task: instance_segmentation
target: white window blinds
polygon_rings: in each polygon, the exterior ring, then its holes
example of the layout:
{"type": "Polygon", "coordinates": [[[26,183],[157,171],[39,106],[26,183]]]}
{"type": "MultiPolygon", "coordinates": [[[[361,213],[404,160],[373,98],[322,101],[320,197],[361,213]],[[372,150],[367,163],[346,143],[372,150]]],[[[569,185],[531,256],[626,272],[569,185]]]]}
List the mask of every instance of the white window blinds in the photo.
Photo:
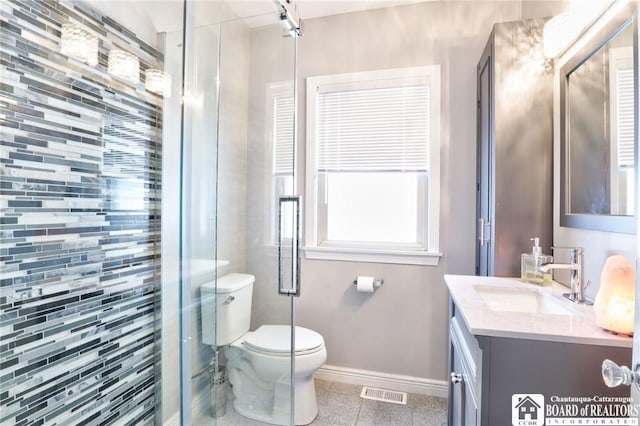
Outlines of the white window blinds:
{"type": "Polygon", "coordinates": [[[273,102],[274,115],[273,116],[273,132],[274,158],[273,171],[274,175],[293,175],[294,135],[294,99],[292,96],[274,97],[273,102]]]}
{"type": "Polygon", "coordinates": [[[617,85],[616,89],[617,91],[617,131],[618,163],[620,167],[632,167],[634,163],[634,77],[633,68],[618,68],[616,75],[617,85]]]}
{"type": "Polygon", "coordinates": [[[428,85],[416,85],[411,86],[323,92],[318,93],[317,116],[317,170],[322,171],[346,172],[361,171],[400,171],[427,172],[429,168],[430,106],[430,90],[428,85]]]}

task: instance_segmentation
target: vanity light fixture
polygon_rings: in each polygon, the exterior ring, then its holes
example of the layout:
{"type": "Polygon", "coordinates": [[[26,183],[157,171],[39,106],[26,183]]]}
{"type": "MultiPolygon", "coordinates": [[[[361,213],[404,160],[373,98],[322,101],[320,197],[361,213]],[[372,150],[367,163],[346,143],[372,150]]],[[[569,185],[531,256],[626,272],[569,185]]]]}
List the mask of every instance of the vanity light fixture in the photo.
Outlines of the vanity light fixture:
{"type": "Polygon", "coordinates": [[[145,88],[149,91],[156,94],[160,95],[166,98],[169,98],[171,94],[171,84],[172,86],[171,77],[169,74],[157,69],[146,69],[145,72],[145,88]]]}
{"type": "Polygon", "coordinates": [[[108,72],[113,75],[121,78],[133,84],[137,84],[139,81],[139,59],[134,55],[125,51],[117,49],[114,49],[108,52],[108,72]]]}
{"type": "Polygon", "coordinates": [[[98,63],[98,55],[99,41],[97,37],[77,25],[69,23],[64,23],[61,28],[61,53],[86,63],[91,66],[96,66],[98,63]]]}

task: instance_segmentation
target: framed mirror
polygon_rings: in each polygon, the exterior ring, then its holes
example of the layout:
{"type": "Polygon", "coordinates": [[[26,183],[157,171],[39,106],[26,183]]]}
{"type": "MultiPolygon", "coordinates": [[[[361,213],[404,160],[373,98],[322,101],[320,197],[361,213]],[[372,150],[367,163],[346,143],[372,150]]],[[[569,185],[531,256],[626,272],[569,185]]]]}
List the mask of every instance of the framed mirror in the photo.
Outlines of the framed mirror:
{"type": "Polygon", "coordinates": [[[636,198],[635,177],[638,172],[638,101],[637,97],[638,75],[638,29],[636,5],[632,1],[591,36],[583,46],[560,67],[561,190],[560,197],[560,226],[632,234],[636,232],[635,212],[636,198]]]}

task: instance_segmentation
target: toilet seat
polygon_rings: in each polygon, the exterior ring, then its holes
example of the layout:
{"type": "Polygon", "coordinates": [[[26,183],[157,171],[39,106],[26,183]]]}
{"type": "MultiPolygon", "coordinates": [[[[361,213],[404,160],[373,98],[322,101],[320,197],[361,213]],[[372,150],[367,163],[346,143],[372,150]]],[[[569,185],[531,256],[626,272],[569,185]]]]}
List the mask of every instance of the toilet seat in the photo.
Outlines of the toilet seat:
{"type": "MultiPolygon", "coordinates": [[[[290,350],[291,327],[288,325],[263,325],[255,331],[247,336],[243,343],[246,349],[263,354],[272,356],[285,357],[289,356],[290,350]]],[[[311,354],[318,352],[324,347],[324,340],[320,334],[312,330],[307,329],[303,327],[296,326],[295,343],[295,356],[311,354]]]]}

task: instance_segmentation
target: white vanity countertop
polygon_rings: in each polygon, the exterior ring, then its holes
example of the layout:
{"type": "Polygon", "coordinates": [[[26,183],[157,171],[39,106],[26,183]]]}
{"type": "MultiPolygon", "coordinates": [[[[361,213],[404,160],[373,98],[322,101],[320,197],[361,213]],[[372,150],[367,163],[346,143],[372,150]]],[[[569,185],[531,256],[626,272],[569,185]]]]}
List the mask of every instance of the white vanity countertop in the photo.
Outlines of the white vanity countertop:
{"type": "Polygon", "coordinates": [[[497,337],[514,338],[584,344],[625,347],[632,347],[633,338],[621,336],[605,331],[596,325],[593,307],[575,304],[562,297],[562,293],[568,292],[567,288],[555,282],[548,288],[526,283],[514,278],[508,278],[455,275],[444,275],[451,296],[468,329],[472,334],[497,337]],[[551,299],[550,304],[569,311],[564,314],[549,313],[517,312],[506,310],[494,310],[486,303],[478,289],[494,289],[498,291],[505,289],[517,297],[517,291],[522,290],[524,295],[539,291],[542,295],[551,299]]]}

